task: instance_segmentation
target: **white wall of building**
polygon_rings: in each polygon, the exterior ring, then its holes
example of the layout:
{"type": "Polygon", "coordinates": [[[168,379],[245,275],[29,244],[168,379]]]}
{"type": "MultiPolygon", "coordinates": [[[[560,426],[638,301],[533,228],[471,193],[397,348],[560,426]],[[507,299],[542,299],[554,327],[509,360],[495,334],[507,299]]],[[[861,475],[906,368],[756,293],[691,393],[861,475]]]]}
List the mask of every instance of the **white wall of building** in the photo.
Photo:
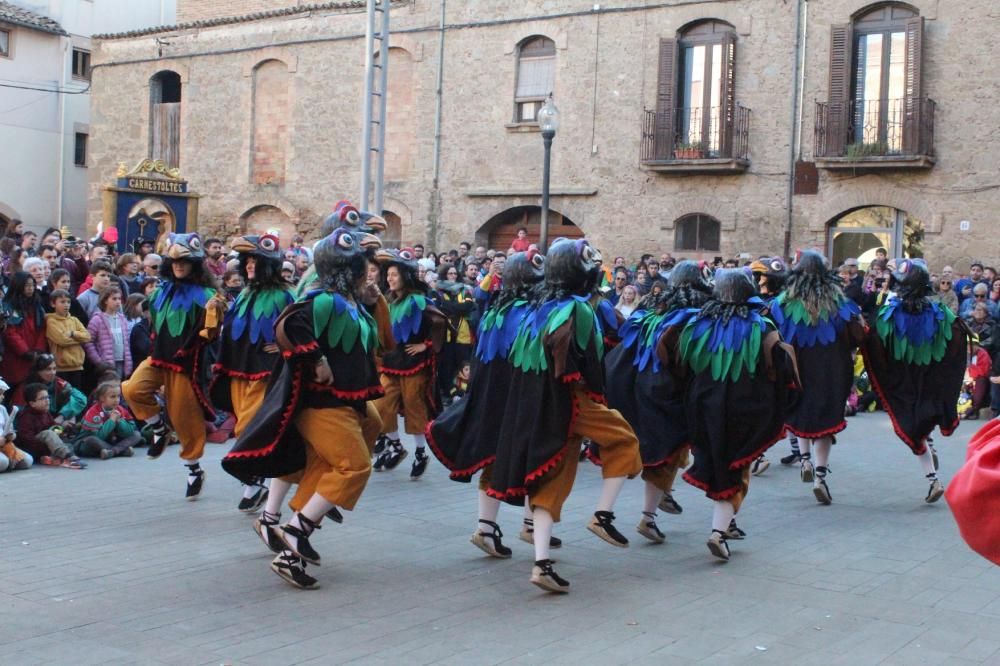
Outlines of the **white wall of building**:
{"type": "Polygon", "coordinates": [[[64,37],[18,26],[13,28],[11,58],[0,58],[0,111],[0,215],[22,218],[27,228],[40,231],[49,226],[69,226],[76,235],[84,235],[87,207],[87,167],[74,165],[76,132],[89,133],[89,82],[72,77],[72,53],[74,48],[90,51],[90,35],[125,31],[175,23],[177,0],[12,0],[15,4],[57,21],[70,36],[64,37]],[[26,90],[10,87],[15,85],[39,90],[26,90]],[[65,95],[48,91],[61,90],[65,95]]]}

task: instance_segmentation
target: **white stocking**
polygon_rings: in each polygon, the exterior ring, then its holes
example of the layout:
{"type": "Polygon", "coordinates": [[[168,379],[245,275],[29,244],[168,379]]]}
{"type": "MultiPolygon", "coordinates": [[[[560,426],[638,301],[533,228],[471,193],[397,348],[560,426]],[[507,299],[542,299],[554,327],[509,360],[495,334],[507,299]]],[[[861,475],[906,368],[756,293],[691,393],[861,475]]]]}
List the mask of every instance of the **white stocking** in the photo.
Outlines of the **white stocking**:
{"type": "Polygon", "coordinates": [[[933,455],[929,447],[918,458],[927,478],[932,479],[936,478],[936,472],[933,461],[933,455]]]}
{"type": "Polygon", "coordinates": [[[292,484],[279,478],[275,478],[271,482],[268,498],[264,509],[267,513],[280,516],[284,500],[292,484]]]}
{"type": "MultiPolygon", "coordinates": [[[[328,511],[335,506],[334,503],[330,502],[317,493],[314,493],[303,508],[300,513],[313,522],[319,524],[325,516],[328,511]]],[[[302,527],[299,522],[297,514],[290,522],[297,526],[302,527]]]]}
{"type": "Polygon", "coordinates": [[[616,500],[627,479],[625,476],[605,478],[603,480],[600,498],[597,507],[597,511],[612,511],[616,500]]]}
{"type": "Polygon", "coordinates": [[[712,524],[712,529],[724,532],[727,530],[735,514],[734,505],[727,501],[717,501],[714,501],[712,524]]]}
{"type": "Polygon", "coordinates": [[[550,541],[553,529],[553,518],[547,509],[539,508],[533,509],[534,533],[534,541],[535,561],[546,560],[550,558],[550,541]]]}
{"type": "Polygon", "coordinates": [[[644,494],[644,505],[643,512],[655,514],[661,497],[663,493],[657,486],[647,480],[644,484],[645,493],[644,494]]]}
{"type": "Polygon", "coordinates": [[[814,459],[816,466],[828,467],[828,465],[832,444],[832,438],[828,436],[813,440],[815,448],[815,455],[814,459]]]}
{"type": "MultiPolygon", "coordinates": [[[[481,490],[478,493],[478,521],[489,521],[495,523],[497,518],[500,505],[500,501],[490,496],[485,492],[481,490]]],[[[493,529],[489,526],[477,521],[476,530],[493,529]]]]}

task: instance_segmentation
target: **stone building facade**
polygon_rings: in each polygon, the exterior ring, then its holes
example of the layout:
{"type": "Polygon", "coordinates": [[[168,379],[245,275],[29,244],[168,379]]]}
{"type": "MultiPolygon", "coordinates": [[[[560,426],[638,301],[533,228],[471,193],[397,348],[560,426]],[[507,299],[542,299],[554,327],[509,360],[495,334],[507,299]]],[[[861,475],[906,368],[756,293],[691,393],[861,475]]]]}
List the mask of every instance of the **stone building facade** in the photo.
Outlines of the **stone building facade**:
{"type": "MultiPolygon", "coordinates": [[[[392,5],[384,206],[394,239],[446,250],[468,239],[503,246],[516,225],[537,233],[543,145],[532,115],[548,86],[563,118],[553,145],[549,235],[585,234],[608,255],[669,251],[684,257],[755,255],[818,245],[842,259],[885,245],[894,253],[925,254],[933,264],[1000,260],[995,217],[1000,209],[1000,97],[995,66],[1000,50],[990,25],[1000,16],[993,0],[882,2],[863,0],[623,0],[607,5],[581,0],[547,0],[543,2],[399,0],[392,5]]],[[[178,0],[178,26],[107,36],[95,41],[91,133],[91,225],[99,221],[98,187],[112,179],[118,163],[150,156],[151,83],[163,71],[179,77],[179,168],[202,196],[199,227],[212,234],[275,227],[310,235],[338,199],[358,197],[360,172],[365,16],[363,2],[304,3],[178,0]]]]}

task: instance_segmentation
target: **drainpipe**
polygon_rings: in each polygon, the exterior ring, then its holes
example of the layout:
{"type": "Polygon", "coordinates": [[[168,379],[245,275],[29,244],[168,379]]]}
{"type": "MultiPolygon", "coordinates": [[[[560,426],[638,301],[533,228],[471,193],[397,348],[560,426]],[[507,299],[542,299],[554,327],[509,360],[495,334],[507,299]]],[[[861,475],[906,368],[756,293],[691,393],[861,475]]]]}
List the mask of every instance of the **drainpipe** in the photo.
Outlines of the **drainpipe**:
{"type": "Polygon", "coordinates": [[[438,235],[438,225],[441,212],[440,193],[441,147],[442,133],[441,135],[443,94],[443,72],[445,40],[446,0],[440,0],[440,6],[439,43],[437,61],[437,77],[435,94],[436,98],[434,121],[433,168],[433,177],[427,235],[427,240],[431,247],[436,247],[438,235]]]}
{"type": "MultiPolygon", "coordinates": [[[[56,161],[57,169],[57,204],[56,216],[58,228],[63,229],[64,174],[66,167],[65,150],[66,146],[65,107],[65,94],[58,94],[59,116],[59,130],[58,157],[56,161]]],[[[59,79],[56,87],[61,90],[65,82],[66,57],[67,47],[70,43],[69,38],[60,38],[62,43],[62,54],[59,79]]]]}
{"type": "Polygon", "coordinates": [[[808,13],[808,0],[798,0],[796,10],[795,41],[795,59],[793,67],[793,86],[791,122],[792,126],[790,130],[789,173],[786,197],[786,207],[787,215],[783,246],[783,254],[785,258],[791,257],[791,240],[793,224],[793,210],[795,175],[795,163],[801,156],[801,135],[803,104],[804,78],[805,35],[808,13]]]}

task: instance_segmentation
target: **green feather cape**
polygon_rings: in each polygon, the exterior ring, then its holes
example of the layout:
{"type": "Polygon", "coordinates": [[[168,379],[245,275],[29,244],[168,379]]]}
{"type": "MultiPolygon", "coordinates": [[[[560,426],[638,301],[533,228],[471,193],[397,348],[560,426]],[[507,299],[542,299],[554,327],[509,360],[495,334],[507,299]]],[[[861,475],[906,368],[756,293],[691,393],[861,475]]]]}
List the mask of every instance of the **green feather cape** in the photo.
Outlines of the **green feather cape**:
{"type": "Polygon", "coordinates": [[[377,343],[377,328],[374,319],[363,309],[348,301],[340,295],[324,291],[313,298],[313,323],[314,335],[318,340],[325,333],[328,346],[332,349],[339,347],[346,355],[352,351],[359,340],[366,353],[374,349],[377,343]]]}
{"type": "Polygon", "coordinates": [[[573,318],[573,329],[574,341],[579,349],[586,350],[591,341],[596,347],[598,359],[604,355],[603,340],[594,310],[586,298],[574,296],[560,301],[548,301],[526,317],[522,323],[510,353],[510,360],[514,366],[526,372],[545,372],[548,368],[544,345],[544,337],[552,333],[573,318]]]}

